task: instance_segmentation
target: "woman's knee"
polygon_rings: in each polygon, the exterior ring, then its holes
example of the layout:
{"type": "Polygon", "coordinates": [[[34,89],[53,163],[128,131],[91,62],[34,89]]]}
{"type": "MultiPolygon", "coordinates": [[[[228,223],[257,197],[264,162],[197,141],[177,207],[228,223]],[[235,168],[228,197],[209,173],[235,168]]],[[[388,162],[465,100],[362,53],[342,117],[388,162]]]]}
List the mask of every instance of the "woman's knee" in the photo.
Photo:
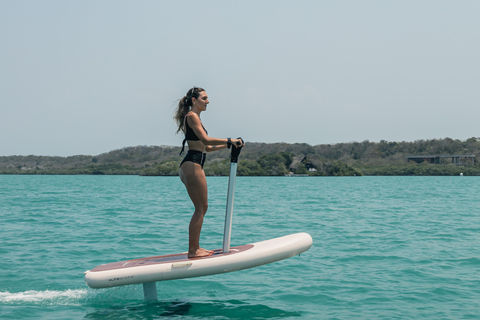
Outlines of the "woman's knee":
{"type": "Polygon", "coordinates": [[[204,215],[205,215],[208,209],[208,202],[206,202],[203,206],[204,211],[204,215]]]}
{"type": "Polygon", "coordinates": [[[196,205],[195,208],[196,206],[196,211],[197,211],[204,216],[206,213],[208,209],[208,202],[204,202],[206,203],[201,203],[196,205]]]}

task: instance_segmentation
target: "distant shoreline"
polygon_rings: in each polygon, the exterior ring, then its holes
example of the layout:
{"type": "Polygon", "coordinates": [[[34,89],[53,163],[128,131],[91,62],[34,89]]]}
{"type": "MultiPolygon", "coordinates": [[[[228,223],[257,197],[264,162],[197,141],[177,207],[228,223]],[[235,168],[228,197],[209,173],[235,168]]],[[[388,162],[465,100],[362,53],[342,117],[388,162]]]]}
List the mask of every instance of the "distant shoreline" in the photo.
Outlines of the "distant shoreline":
{"type": "MultiPolygon", "coordinates": [[[[313,146],[303,143],[288,144],[284,143],[247,143],[240,156],[238,167],[238,176],[281,176],[290,175],[311,176],[414,175],[453,176],[461,174],[465,176],[480,176],[480,166],[477,161],[480,155],[480,138],[470,138],[464,141],[446,138],[430,140],[418,140],[414,142],[393,142],[381,141],[377,143],[367,141],[313,146]],[[460,163],[453,164],[440,157],[437,164],[409,162],[406,156],[442,155],[447,154],[474,155],[470,158],[462,159],[460,163]]],[[[131,175],[154,176],[178,176],[178,166],[183,157],[179,155],[180,147],[166,146],[138,146],[119,149],[95,156],[81,155],[64,157],[56,156],[0,156],[0,174],[59,175],[131,175]]],[[[229,155],[227,149],[217,152],[208,154],[204,172],[209,176],[226,176],[229,172],[229,155]]]]}

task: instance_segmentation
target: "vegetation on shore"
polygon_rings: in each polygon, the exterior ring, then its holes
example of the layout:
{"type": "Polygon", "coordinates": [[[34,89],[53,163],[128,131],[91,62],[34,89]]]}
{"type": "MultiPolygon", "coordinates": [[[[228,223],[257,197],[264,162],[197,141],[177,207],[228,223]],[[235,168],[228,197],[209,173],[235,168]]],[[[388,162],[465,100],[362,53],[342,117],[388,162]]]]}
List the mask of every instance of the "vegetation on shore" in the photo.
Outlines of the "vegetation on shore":
{"type": "MultiPolygon", "coordinates": [[[[321,176],[400,175],[480,175],[480,166],[476,161],[466,160],[460,165],[455,165],[445,160],[441,164],[409,163],[405,157],[409,155],[461,155],[474,154],[477,160],[480,153],[480,138],[470,138],[464,141],[445,138],[446,139],[419,140],[412,142],[373,142],[369,141],[319,145],[313,146],[302,143],[293,144],[281,143],[247,143],[240,156],[237,176],[283,176],[289,173],[300,175],[321,176]]],[[[125,148],[94,156],[83,155],[67,157],[33,156],[12,156],[0,157],[0,174],[55,174],[120,175],[173,176],[178,174],[179,164],[182,158],[179,154],[181,147],[161,146],[138,146],[125,148]]],[[[229,153],[227,149],[217,152],[208,154],[204,172],[209,176],[225,176],[229,174],[229,153]]]]}

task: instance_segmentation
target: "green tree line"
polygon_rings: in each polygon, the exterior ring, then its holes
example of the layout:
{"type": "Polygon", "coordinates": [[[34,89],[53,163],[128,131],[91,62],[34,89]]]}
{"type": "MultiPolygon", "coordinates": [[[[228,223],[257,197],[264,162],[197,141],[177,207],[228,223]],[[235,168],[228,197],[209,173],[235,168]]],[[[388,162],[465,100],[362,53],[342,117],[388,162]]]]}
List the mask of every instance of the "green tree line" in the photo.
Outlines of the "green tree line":
{"type": "MultiPolygon", "coordinates": [[[[282,176],[289,173],[301,175],[320,176],[400,175],[480,175],[480,167],[476,160],[480,154],[480,138],[470,138],[463,141],[446,138],[444,139],[420,140],[412,142],[390,142],[386,141],[374,142],[369,141],[319,145],[313,146],[303,143],[290,144],[284,143],[257,143],[247,142],[239,158],[237,175],[242,176],[282,176]],[[475,160],[466,160],[460,166],[447,163],[437,165],[424,163],[408,163],[405,157],[409,155],[454,155],[475,155],[475,160]]],[[[171,176],[178,175],[179,165],[183,156],[179,155],[180,147],[164,146],[139,146],[125,148],[94,156],[81,155],[69,157],[25,156],[14,156],[0,157],[0,174],[106,174],[171,176]]],[[[229,174],[230,163],[228,149],[207,154],[207,161],[204,168],[207,176],[225,176],[229,174]]]]}

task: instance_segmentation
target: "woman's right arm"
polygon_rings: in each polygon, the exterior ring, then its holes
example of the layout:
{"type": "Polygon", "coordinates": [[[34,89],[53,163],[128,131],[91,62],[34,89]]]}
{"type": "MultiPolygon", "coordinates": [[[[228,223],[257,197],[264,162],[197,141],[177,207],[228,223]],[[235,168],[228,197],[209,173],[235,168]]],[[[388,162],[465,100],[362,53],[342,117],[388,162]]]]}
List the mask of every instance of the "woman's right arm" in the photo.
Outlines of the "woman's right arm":
{"type": "MultiPolygon", "coordinates": [[[[228,139],[209,137],[206,133],[203,128],[200,120],[197,114],[191,113],[185,120],[188,121],[188,125],[190,126],[202,143],[206,146],[227,145],[228,143],[228,139]]],[[[232,145],[238,146],[242,146],[242,141],[239,139],[231,139],[232,145]]],[[[215,150],[210,150],[213,151],[215,150]]]]}

